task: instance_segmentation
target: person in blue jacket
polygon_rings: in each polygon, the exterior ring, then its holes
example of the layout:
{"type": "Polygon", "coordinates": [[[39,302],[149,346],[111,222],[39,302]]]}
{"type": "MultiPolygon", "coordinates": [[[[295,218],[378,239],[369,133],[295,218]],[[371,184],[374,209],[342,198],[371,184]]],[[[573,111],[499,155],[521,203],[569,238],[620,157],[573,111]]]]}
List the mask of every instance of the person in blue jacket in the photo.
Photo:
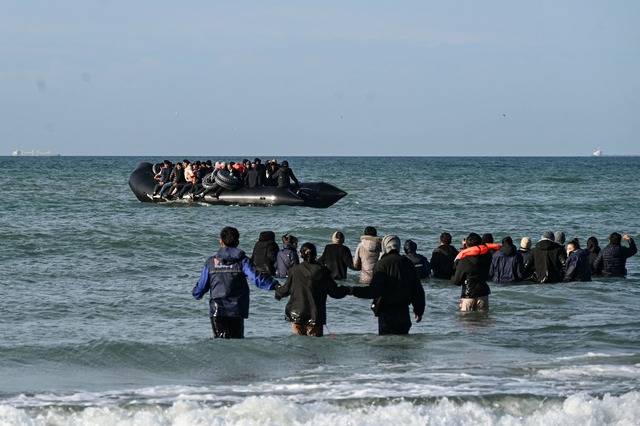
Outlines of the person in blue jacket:
{"type": "Polygon", "coordinates": [[[589,256],[590,252],[586,249],[580,249],[579,239],[575,238],[567,244],[567,259],[565,265],[565,275],[563,280],[564,282],[577,281],[591,281],[591,267],[589,261],[589,256]]]}
{"type": "Polygon", "coordinates": [[[511,237],[508,236],[502,239],[502,243],[500,249],[493,254],[490,268],[489,275],[495,283],[507,283],[523,281],[524,277],[524,263],[522,255],[514,245],[511,237]]]}
{"type": "Polygon", "coordinates": [[[191,293],[195,299],[200,300],[206,293],[210,291],[210,317],[214,338],[244,338],[244,321],[249,315],[249,300],[250,290],[247,282],[247,278],[253,282],[256,286],[265,290],[274,290],[281,285],[273,277],[260,273],[251,259],[239,247],[239,233],[237,229],[232,227],[224,227],[220,233],[220,242],[221,248],[217,253],[206,260],[199,280],[191,293]]]}

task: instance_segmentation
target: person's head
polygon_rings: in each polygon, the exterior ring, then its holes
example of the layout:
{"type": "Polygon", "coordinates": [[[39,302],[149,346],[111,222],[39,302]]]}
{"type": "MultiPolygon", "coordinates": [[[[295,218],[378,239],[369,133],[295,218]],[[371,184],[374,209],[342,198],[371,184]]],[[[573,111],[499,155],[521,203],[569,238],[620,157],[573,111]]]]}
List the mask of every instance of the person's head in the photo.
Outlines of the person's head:
{"type": "Polygon", "coordinates": [[[169,160],[164,160],[163,162],[163,166],[161,167],[168,167],[166,168],[170,167],[170,163],[171,164],[169,160]]]}
{"type": "Polygon", "coordinates": [[[587,249],[594,252],[598,252],[600,251],[598,239],[594,236],[592,236],[587,239],[587,249]]]}
{"type": "Polygon", "coordinates": [[[284,167],[289,167],[289,164],[287,160],[285,160],[280,164],[284,167]]]}
{"type": "Polygon", "coordinates": [[[610,233],[609,242],[610,244],[615,245],[620,245],[622,240],[622,235],[616,232],[615,232],[611,234],[610,233]]]}
{"type": "Polygon", "coordinates": [[[473,232],[469,234],[465,240],[466,246],[469,247],[477,246],[482,244],[482,240],[479,234],[473,232]]]}
{"type": "Polygon", "coordinates": [[[570,241],[567,245],[567,253],[571,253],[575,251],[580,249],[579,239],[575,238],[574,239],[570,241]]]}
{"type": "Polygon", "coordinates": [[[262,231],[259,235],[259,241],[274,241],[275,243],[275,233],[272,231],[262,231]]]}
{"type": "Polygon", "coordinates": [[[190,163],[191,162],[187,159],[183,159],[183,162],[182,162],[185,167],[189,165],[190,163]]]}
{"type": "Polygon", "coordinates": [[[255,164],[257,165],[261,164],[261,159],[259,158],[255,158],[254,161],[255,164]]]}
{"type": "Polygon", "coordinates": [[[390,234],[385,236],[382,241],[382,253],[385,254],[392,252],[392,251],[399,252],[400,246],[400,240],[398,236],[390,234]]]}
{"type": "Polygon", "coordinates": [[[543,241],[544,240],[547,240],[554,241],[554,234],[550,231],[545,231],[542,236],[543,241]]]}
{"type": "Polygon", "coordinates": [[[443,245],[451,245],[452,241],[452,237],[450,233],[446,232],[444,232],[440,234],[440,244],[443,245]]]}
{"type": "Polygon", "coordinates": [[[289,244],[295,247],[297,247],[298,239],[294,235],[288,234],[286,234],[282,236],[282,243],[285,244],[289,244]]]}
{"type": "Polygon", "coordinates": [[[220,233],[220,243],[225,247],[237,247],[239,243],[239,232],[236,228],[232,227],[224,227],[220,233]]]}
{"type": "Polygon", "coordinates": [[[507,236],[503,238],[502,241],[501,240],[503,246],[511,246],[513,245],[513,241],[511,237],[509,236],[507,236]]]}
{"type": "Polygon", "coordinates": [[[312,263],[316,263],[317,252],[316,247],[313,243],[305,242],[300,249],[300,257],[306,262],[312,263]]]}
{"type": "Polygon", "coordinates": [[[482,244],[485,244],[494,243],[494,239],[492,234],[490,233],[485,233],[481,238],[482,244]]]}
{"type": "Polygon", "coordinates": [[[526,249],[530,249],[531,247],[531,241],[529,237],[524,237],[521,239],[520,246],[521,248],[526,249]]]}
{"type": "Polygon", "coordinates": [[[371,236],[377,236],[377,230],[375,227],[371,226],[367,226],[364,230],[364,235],[371,236]]]}
{"type": "Polygon", "coordinates": [[[410,239],[409,239],[405,241],[404,246],[404,250],[405,254],[409,254],[416,253],[417,249],[417,244],[413,241],[410,239]]]}
{"type": "Polygon", "coordinates": [[[556,231],[554,235],[554,241],[557,243],[561,245],[564,245],[566,240],[565,233],[561,231],[556,231]]]}
{"type": "Polygon", "coordinates": [[[335,244],[343,244],[345,239],[345,237],[343,233],[339,231],[336,231],[332,236],[332,242],[335,244]]]}

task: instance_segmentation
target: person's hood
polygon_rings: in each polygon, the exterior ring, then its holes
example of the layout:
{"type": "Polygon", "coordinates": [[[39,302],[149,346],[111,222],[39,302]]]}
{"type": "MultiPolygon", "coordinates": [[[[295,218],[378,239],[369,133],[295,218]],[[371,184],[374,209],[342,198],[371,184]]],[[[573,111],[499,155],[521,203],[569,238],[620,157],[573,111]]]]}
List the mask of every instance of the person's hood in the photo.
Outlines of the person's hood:
{"type": "Polygon", "coordinates": [[[275,233],[272,231],[264,231],[259,234],[259,241],[275,241],[275,233]]]}
{"type": "Polygon", "coordinates": [[[400,248],[400,240],[398,236],[390,234],[392,235],[386,235],[382,240],[381,247],[382,245],[382,252],[385,254],[394,251],[399,252],[400,248]]]}
{"type": "Polygon", "coordinates": [[[379,251],[381,247],[381,238],[377,237],[365,235],[360,237],[362,246],[369,251],[379,251]]]}
{"type": "Polygon", "coordinates": [[[230,264],[238,262],[246,256],[244,251],[236,247],[221,247],[215,256],[215,258],[219,260],[222,264],[230,264]]]}
{"type": "Polygon", "coordinates": [[[317,263],[313,263],[302,261],[297,267],[298,272],[303,275],[305,279],[309,280],[318,281],[323,278],[323,274],[321,265],[317,263]]]}
{"type": "Polygon", "coordinates": [[[593,241],[588,241],[587,244],[587,250],[593,253],[598,253],[602,250],[601,249],[598,244],[593,241]]]}
{"type": "Polygon", "coordinates": [[[295,252],[296,250],[296,249],[292,244],[288,243],[284,243],[283,245],[283,249],[285,249],[290,250],[295,252]]]}
{"type": "Polygon", "coordinates": [[[439,245],[437,249],[447,256],[452,257],[457,254],[457,250],[454,246],[446,244],[442,244],[444,245],[439,245]]]}
{"type": "Polygon", "coordinates": [[[499,251],[505,255],[507,256],[511,256],[516,254],[517,252],[517,247],[516,249],[515,245],[502,245],[499,251]]]}

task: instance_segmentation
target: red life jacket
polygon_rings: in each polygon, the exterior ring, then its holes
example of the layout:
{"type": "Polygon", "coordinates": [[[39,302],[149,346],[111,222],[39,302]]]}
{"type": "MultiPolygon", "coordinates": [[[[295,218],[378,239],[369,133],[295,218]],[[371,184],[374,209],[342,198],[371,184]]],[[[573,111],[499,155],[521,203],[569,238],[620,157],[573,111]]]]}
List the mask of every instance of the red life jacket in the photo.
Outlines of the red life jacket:
{"type": "Polygon", "coordinates": [[[465,257],[469,256],[473,256],[482,255],[487,253],[491,250],[500,250],[500,244],[490,243],[486,243],[488,244],[483,244],[475,246],[470,247],[462,250],[457,254],[456,260],[459,260],[465,257]]]}

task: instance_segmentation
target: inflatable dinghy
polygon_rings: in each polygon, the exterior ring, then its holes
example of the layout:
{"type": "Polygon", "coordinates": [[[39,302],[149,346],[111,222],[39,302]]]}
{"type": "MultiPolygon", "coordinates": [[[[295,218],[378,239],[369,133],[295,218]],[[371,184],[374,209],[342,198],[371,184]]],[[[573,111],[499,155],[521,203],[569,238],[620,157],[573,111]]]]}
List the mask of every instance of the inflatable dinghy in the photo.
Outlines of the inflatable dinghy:
{"type": "MultiPolygon", "coordinates": [[[[258,187],[253,188],[241,186],[236,189],[224,189],[217,198],[212,195],[205,195],[195,200],[198,202],[217,205],[233,205],[266,206],[281,205],[326,208],[332,205],[348,194],[333,185],[323,182],[301,182],[288,188],[279,188],[274,186],[258,187]]],[[[154,179],[154,164],[147,162],[141,162],[132,172],[129,179],[129,185],[136,197],[142,202],[172,202],[159,198],[151,198],[156,183],[154,179]]],[[[188,198],[181,198],[179,202],[192,201],[188,198]]],[[[225,188],[224,182],[215,181],[219,184],[222,183],[225,188]]]]}

